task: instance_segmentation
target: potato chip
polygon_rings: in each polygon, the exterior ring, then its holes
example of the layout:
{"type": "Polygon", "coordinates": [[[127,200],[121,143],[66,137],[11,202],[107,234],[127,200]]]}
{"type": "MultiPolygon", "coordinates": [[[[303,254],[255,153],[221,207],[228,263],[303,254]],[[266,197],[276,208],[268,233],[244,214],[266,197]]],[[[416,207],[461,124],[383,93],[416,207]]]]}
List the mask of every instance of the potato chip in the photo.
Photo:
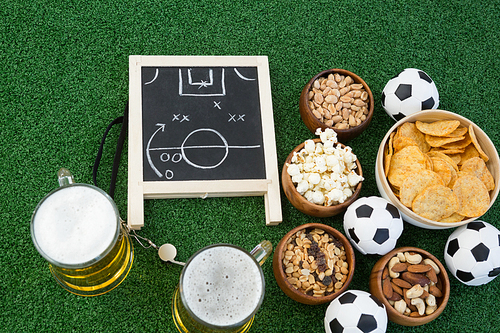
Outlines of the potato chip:
{"type": "Polygon", "coordinates": [[[465,217],[455,212],[450,216],[440,220],[439,222],[449,223],[453,223],[462,221],[464,218],[465,217]]]}
{"type": "Polygon", "coordinates": [[[432,158],[432,157],[436,157],[446,160],[458,173],[459,169],[458,167],[451,158],[444,154],[440,152],[436,151],[430,151],[426,154],[432,158]]]}
{"type": "Polygon", "coordinates": [[[480,157],[486,162],[490,159],[482,149],[480,145],[474,132],[473,126],[474,125],[470,124],[469,129],[469,134],[472,140],[472,142],[477,150],[479,154],[480,157]]]}
{"type": "Polygon", "coordinates": [[[465,151],[465,147],[464,149],[447,149],[440,147],[434,147],[429,151],[436,151],[449,156],[453,154],[460,154],[464,152],[465,151]]]}
{"type": "Polygon", "coordinates": [[[418,215],[434,221],[439,221],[452,215],[459,207],[459,201],[457,197],[450,188],[442,185],[434,185],[426,188],[414,198],[412,205],[412,210],[418,215]]]}
{"type": "Polygon", "coordinates": [[[408,146],[393,154],[390,164],[389,172],[387,177],[390,183],[395,187],[400,188],[405,178],[411,173],[420,171],[426,169],[426,159],[423,153],[415,146],[408,146]]]}
{"type": "Polygon", "coordinates": [[[487,189],[483,182],[478,178],[467,173],[461,173],[461,174],[456,181],[453,187],[453,191],[456,195],[459,201],[459,208],[456,212],[461,215],[468,217],[478,217],[484,214],[488,209],[490,202],[490,197],[487,189]]]}
{"type": "Polygon", "coordinates": [[[471,174],[475,176],[481,180],[485,185],[488,191],[495,189],[495,183],[494,179],[486,165],[483,159],[479,157],[475,157],[468,160],[462,165],[460,170],[471,174]]]}
{"type": "Polygon", "coordinates": [[[460,163],[461,159],[461,154],[459,153],[449,153],[441,152],[443,153],[452,159],[452,160],[457,166],[460,163]]]}
{"type": "Polygon", "coordinates": [[[441,147],[447,144],[453,143],[457,141],[463,140],[466,137],[460,136],[462,137],[446,137],[434,136],[426,134],[425,138],[428,144],[432,147],[441,147]]]}
{"type": "Polygon", "coordinates": [[[448,186],[450,182],[452,179],[452,172],[455,171],[456,176],[456,172],[450,164],[443,159],[442,159],[438,157],[431,157],[431,159],[433,163],[433,169],[431,169],[441,177],[443,181],[445,186],[448,186]]]}
{"type": "Polygon", "coordinates": [[[424,170],[412,173],[406,177],[402,184],[400,191],[400,202],[406,206],[411,208],[412,203],[416,196],[420,193],[426,188],[433,185],[445,185],[442,179],[436,172],[429,170],[424,170]]]}
{"type": "Polygon", "coordinates": [[[422,133],[427,134],[434,136],[444,136],[448,135],[458,128],[461,123],[457,120],[441,120],[430,123],[428,123],[417,121],[415,123],[416,126],[422,133]]]}
{"type": "Polygon", "coordinates": [[[466,127],[460,126],[451,133],[445,136],[450,137],[456,137],[463,136],[467,133],[468,129],[466,127]]]}
{"type": "Polygon", "coordinates": [[[471,158],[480,156],[479,155],[479,153],[475,147],[475,145],[473,144],[471,144],[466,147],[465,148],[464,153],[461,154],[461,161],[458,163],[456,164],[462,165],[466,161],[471,158]]]}
{"type": "Polygon", "coordinates": [[[395,133],[396,132],[392,132],[389,137],[389,140],[387,144],[386,145],[384,153],[384,169],[385,177],[387,177],[389,170],[390,163],[393,153],[393,140],[395,133]]]}
{"type": "Polygon", "coordinates": [[[415,123],[410,123],[406,122],[408,123],[403,123],[398,129],[399,136],[402,137],[407,137],[413,139],[422,152],[425,153],[430,150],[430,146],[429,145],[425,139],[425,135],[421,132],[419,131],[415,125],[415,123]]]}
{"type": "Polygon", "coordinates": [[[446,149],[463,149],[470,144],[472,140],[469,134],[467,133],[461,140],[453,142],[447,143],[441,146],[441,148],[446,149]]]}
{"type": "Polygon", "coordinates": [[[407,146],[416,146],[418,147],[415,141],[412,138],[400,136],[398,138],[394,140],[393,145],[395,153],[396,152],[402,149],[407,146]]]}

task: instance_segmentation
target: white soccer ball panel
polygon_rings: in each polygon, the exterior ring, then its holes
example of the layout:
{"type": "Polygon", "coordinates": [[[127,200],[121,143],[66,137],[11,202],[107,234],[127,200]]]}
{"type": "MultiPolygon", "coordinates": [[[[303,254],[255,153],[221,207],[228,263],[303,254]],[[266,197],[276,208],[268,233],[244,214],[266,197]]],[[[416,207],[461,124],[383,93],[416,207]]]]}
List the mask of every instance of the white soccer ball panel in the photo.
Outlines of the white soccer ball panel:
{"type": "Polygon", "coordinates": [[[459,244],[460,248],[465,248],[470,250],[480,243],[481,243],[481,240],[480,233],[474,230],[466,229],[464,229],[459,235],[457,238],[459,239],[459,244]]]}
{"type": "Polygon", "coordinates": [[[400,102],[400,111],[406,115],[408,115],[421,111],[422,107],[422,105],[421,101],[417,99],[412,96],[412,97],[408,98],[403,101],[400,102]]]}
{"type": "Polygon", "coordinates": [[[354,304],[345,304],[341,305],[341,311],[337,317],[336,317],[339,322],[344,328],[351,327],[356,327],[359,320],[361,314],[357,306],[353,303],[354,304]]]}
{"type": "Polygon", "coordinates": [[[398,79],[399,77],[401,83],[410,84],[411,84],[419,80],[420,80],[420,78],[418,74],[418,70],[413,68],[406,68],[408,69],[404,69],[399,75],[398,73],[398,79]]]}
{"type": "Polygon", "coordinates": [[[393,218],[391,214],[384,208],[376,207],[372,214],[370,218],[373,222],[373,223],[376,227],[387,228],[390,226],[393,218]]]}
{"type": "Polygon", "coordinates": [[[464,248],[460,248],[454,255],[452,259],[455,266],[457,270],[459,270],[467,272],[471,272],[475,265],[476,265],[476,261],[472,254],[468,249],[464,248]]]}
{"type": "Polygon", "coordinates": [[[398,77],[396,77],[389,80],[383,89],[383,91],[389,92],[393,92],[396,90],[400,83],[400,78],[398,77]]]}
{"type": "Polygon", "coordinates": [[[385,99],[385,107],[384,105],[385,110],[390,114],[388,115],[395,114],[396,114],[401,111],[401,102],[397,96],[392,93],[388,93],[390,94],[386,94],[385,99]]]}
{"type": "Polygon", "coordinates": [[[358,237],[361,241],[370,241],[372,240],[377,228],[377,226],[373,223],[371,218],[364,218],[356,221],[353,226],[355,228],[355,232],[358,237]]]}

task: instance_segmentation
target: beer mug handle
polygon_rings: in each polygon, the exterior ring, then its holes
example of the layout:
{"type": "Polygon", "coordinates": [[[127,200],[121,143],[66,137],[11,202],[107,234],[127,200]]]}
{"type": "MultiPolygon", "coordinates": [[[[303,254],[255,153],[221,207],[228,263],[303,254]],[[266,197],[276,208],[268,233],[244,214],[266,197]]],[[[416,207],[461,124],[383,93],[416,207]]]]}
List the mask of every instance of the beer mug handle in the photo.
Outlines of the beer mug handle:
{"type": "Polygon", "coordinates": [[[64,186],[69,185],[74,183],[74,178],[70,171],[69,170],[65,168],[61,168],[58,172],[57,174],[58,176],[58,181],[60,186],[64,186]]]}
{"type": "Polygon", "coordinates": [[[262,266],[262,265],[270,255],[271,253],[273,248],[271,242],[267,240],[264,240],[253,249],[250,253],[254,256],[258,263],[262,266]]]}

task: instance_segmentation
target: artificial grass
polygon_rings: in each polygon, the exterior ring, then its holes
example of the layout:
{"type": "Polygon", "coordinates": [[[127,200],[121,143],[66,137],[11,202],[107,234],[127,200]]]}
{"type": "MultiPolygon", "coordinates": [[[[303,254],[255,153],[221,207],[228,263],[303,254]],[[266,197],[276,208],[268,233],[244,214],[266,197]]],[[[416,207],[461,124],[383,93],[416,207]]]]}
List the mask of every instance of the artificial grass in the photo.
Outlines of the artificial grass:
{"type": "MultiPolygon", "coordinates": [[[[39,200],[57,185],[56,172],[61,167],[70,168],[78,182],[91,183],[93,163],[101,137],[108,123],[121,114],[128,97],[128,56],[132,54],[151,55],[265,55],[269,56],[279,170],[291,148],[313,136],[302,123],[298,111],[298,97],[303,86],[313,75],[326,68],[344,68],[361,76],[369,85],[375,97],[375,115],[367,131],[349,143],[360,159],[366,177],[361,196],[378,195],[374,174],[375,154],[381,139],[393,123],[380,106],[380,94],[386,82],[404,68],[413,67],[426,71],[435,81],[440,93],[440,108],[452,111],[471,119],[488,134],[497,147],[500,142],[500,118],[497,113],[500,90],[498,83],[500,38],[499,1],[353,1],[143,1],[107,1],[103,2],[23,0],[4,0],[1,7],[0,52],[0,100],[1,220],[0,249],[1,303],[0,308],[1,332],[149,332],[156,331],[175,332],[170,312],[171,298],[181,271],[180,267],[161,263],[154,250],[142,248],[135,243],[135,261],[129,276],[118,288],[103,296],[88,298],[74,296],[58,286],[50,274],[47,264],[37,253],[31,242],[29,223],[31,214],[39,200]]],[[[179,260],[184,261],[199,248],[213,243],[228,242],[250,249],[262,239],[269,239],[275,246],[287,231],[298,225],[310,222],[326,223],[342,231],[342,216],[323,219],[306,216],[292,207],[283,194],[282,199],[283,221],[279,226],[266,227],[262,197],[154,200],[145,202],[145,226],[140,234],[160,245],[168,242],[177,245],[179,260]]],[[[411,328],[389,323],[387,332],[495,332],[499,330],[499,279],[481,287],[467,287],[452,277],[450,302],[440,317],[425,326],[411,328]]],[[[266,295],[251,332],[323,332],[323,315],[328,305],[309,306],[296,303],[284,295],[275,282],[270,261],[263,266],[266,282],[266,295]]],[[[442,260],[445,241],[452,230],[429,231],[406,224],[397,246],[417,246],[429,251],[442,260]]],[[[350,289],[368,290],[368,274],[379,256],[364,256],[357,252],[356,270],[350,289]]],[[[112,129],[98,176],[100,187],[107,189],[118,129],[112,129]]],[[[127,208],[127,155],[125,150],[119,172],[115,200],[123,217],[127,208]]],[[[497,202],[482,219],[499,227],[500,211],[497,202]]]]}

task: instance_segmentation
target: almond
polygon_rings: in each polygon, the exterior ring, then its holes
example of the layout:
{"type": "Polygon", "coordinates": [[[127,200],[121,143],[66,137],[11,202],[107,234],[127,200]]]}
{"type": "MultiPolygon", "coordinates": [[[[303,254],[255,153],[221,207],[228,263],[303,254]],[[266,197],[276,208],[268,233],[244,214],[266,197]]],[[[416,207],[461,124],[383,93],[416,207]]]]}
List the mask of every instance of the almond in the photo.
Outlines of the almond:
{"type": "Polygon", "coordinates": [[[415,264],[417,265],[412,265],[408,266],[407,270],[408,272],[417,273],[425,273],[433,269],[432,268],[430,265],[419,264],[415,264]]]}
{"type": "Polygon", "coordinates": [[[426,275],[429,279],[431,281],[435,283],[437,283],[437,276],[435,271],[433,270],[435,269],[433,269],[429,270],[426,274],[426,275]]]}
{"type": "Polygon", "coordinates": [[[413,285],[418,284],[420,284],[422,287],[429,284],[430,283],[430,279],[425,276],[426,275],[415,273],[407,272],[403,272],[401,275],[402,279],[408,282],[413,285]]]}
{"type": "Polygon", "coordinates": [[[406,263],[398,263],[394,265],[391,270],[396,273],[398,273],[406,271],[408,266],[406,263]]]}
{"type": "Polygon", "coordinates": [[[384,280],[389,277],[389,272],[387,267],[385,267],[382,274],[382,280],[384,280]]]}
{"type": "Polygon", "coordinates": [[[433,285],[429,287],[429,293],[436,297],[436,298],[440,297],[444,296],[443,295],[440,289],[435,286],[436,285],[433,285]]]}
{"type": "Polygon", "coordinates": [[[391,299],[393,296],[393,289],[389,278],[387,278],[383,280],[382,286],[384,295],[387,299],[391,299]]]}
{"type": "Polygon", "coordinates": [[[402,288],[409,289],[413,286],[408,282],[399,278],[394,278],[393,280],[392,278],[392,283],[393,283],[402,288]]]}
{"type": "Polygon", "coordinates": [[[403,291],[402,288],[392,282],[391,283],[391,284],[393,291],[401,295],[403,295],[403,291]]]}

